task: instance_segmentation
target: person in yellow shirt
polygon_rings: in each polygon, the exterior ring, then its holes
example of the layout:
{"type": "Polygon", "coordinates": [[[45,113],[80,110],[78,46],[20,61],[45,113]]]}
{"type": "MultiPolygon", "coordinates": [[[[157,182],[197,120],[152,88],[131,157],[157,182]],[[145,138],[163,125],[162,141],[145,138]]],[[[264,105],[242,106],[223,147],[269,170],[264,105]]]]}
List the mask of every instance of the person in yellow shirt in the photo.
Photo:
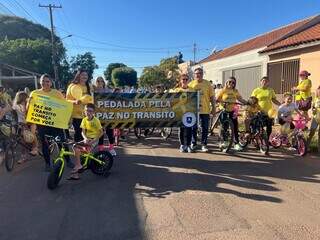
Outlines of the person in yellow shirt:
{"type": "MultiPolygon", "coordinates": [[[[203,72],[202,68],[196,68],[194,71],[194,79],[188,85],[189,88],[194,91],[199,91],[200,95],[200,104],[199,115],[202,132],[201,140],[202,148],[201,147],[202,152],[208,152],[207,144],[209,125],[209,117],[210,113],[215,114],[215,98],[213,89],[209,81],[203,79],[203,72]]],[[[197,123],[192,130],[192,148],[194,151],[197,147],[197,123]]]]}
{"type": "MultiPolygon", "coordinates": [[[[231,77],[226,81],[225,86],[219,93],[216,99],[217,102],[220,102],[220,107],[225,109],[228,112],[229,116],[233,123],[234,127],[235,146],[235,150],[242,150],[241,146],[239,144],[239,136],[238,123],[238,119],[235,113],[235,107],[237,107],[236,101],[237,102],[238,101],[241,103],[245,104],[247,103],[242,97],[236,88],[236,79],[235,77],[231,77]]],[[[222,127],[225,125],[221,123],[222,127]]],[[[221,122],[224,119],[220,119],[221,122]]],[[[221,131],[223,130],[222,128],[221,131]]]]}
{"type": "Polygon", "coordinates": [[[82,130],[81,134],[82,134],[83,139],[84,140],[79,142],[74,145],[75,161],[75,166],[70,175],[69,180],[76,180],[80,179],[78,173],[78,172],[82,170],[81,160],[80,162],[81,153],[84,152],[93,151],[95,147],[99,146],[98,145],[99,139],[103,134],[103,130],[99,119],[94,116],[95,110],[95,105],[91,103],[90,103],[86,105],[85,106],[84,110],[85,116],[81,122],[80,127],[82,130]]]}
{"type": "Polygon", "coordinates": [[[252,96],[257,98],[258,99],[258,103],[260,107],[262,112],[266,114],[268,116],[266,124],[268,138],[269,138],[272,132],[273,119],[269,116],[268,117],[269,112],[273,109],[273,103],[279,106],[280,104],[276,97],[275,92],[272,88],[269,87],[270,82],[268,77],[263,77],[260,81],[261,85],[262,86],[255,89],[254,89],[251,95],[252,96]]]}
{"type": "Polygon", "coordinates": [[[74,128],[75,133],[74,134],[74,141],[78,142],[82,140],[81,130],[80,125],[83,117],[83,113],[85,104],[89,103],[93,103],[93,100],[91,96],[89,83],[88,80],[88,73],[84,70],[80,69],[82,70],[78,70],[73,80],[67,89],[66,96],[67,101],[72,102],[73,104],[72,120],[72,124],[74,128]]]}
{"type": "MultiPolygon", "coordinates": [[[[195,151],[191,148],[192,132],[192,127],[180,127],[179,133],[180,147],[179,151],[183,153],[188,152],[188,153],[192,153],[195,151]]],[[[171,91],[168,92],[178,93],[183,92],[188,92],[192,91],[188,86],[188,84],[189,78],[187,74],[181,74],[180,76],[180,80],[176,87],[171,91]]]]}
{"type": "MultiPolygon", "coordinates": [[[[49,150],[49,146],[45,136],[46,135],[55,136],[53,137],[59,136],[61,140],[65,139],[63,129],[60,129],[48,126],[41,125],[37,125],[37,128],[40,140],[42,144],[42,149],[43,157],[45,161],[45,171],[50,171],[51,167],[50,154],[49,150]]],[[[41,89],[38,89],[31,92],[30,95],[29,101],[30,101],[35,94],[38,94],[47,96],[60,99],[64,99],[64,97],[62,93],[57,90],[52,88],[52,82],[49,75],[45,74],[44,74],[40,77],[40,81],[41,89]]],[[[67,166],[71,168],[73,164],[68,157],[67,160],[67,166]]],[[[28,107],[29,103],[28,101],[27,108],[28,110],[28,107]]]]}
{"type": "Polygon", "coordinates": [[[258,104],[258,99],[255,97],[251,96],[248,100],[248,106],[246,106],[244,116],[245,114],[245,119],[244,121],[245,125],[246,137],[248,137],[250,132],[250,124],[253,118],[261,109],[259,105],[258,104]]]}
{"type": "Polygon", "coordinates": [[[299,73],[300,80],[298,86],[292,88],[293,91],[297,92],[296,97],[296,102],[298,106],[298,109],[304,111],[306,114],[307,117],[307,111],[311,108],[312,104],[312,98],[311,93],[312,83],[310,79],[308,78],[311,74],[308,71],[304,70],[299,73]]]}
{"type": "Polygon", "coordinates": [[[317,90],[316,88],[315,98],[313,102],[312,111],[313,116],[312,117],[310,128],[310,130],[307,142],[307,145],[310,149],[310,145],[311,141],[315,134],[318,127],[318,143],[317,148],[318,146],[318,152],[320,152],[320,126],[319,128],[320,120],[320,86],[318,86],[317,90]]]}

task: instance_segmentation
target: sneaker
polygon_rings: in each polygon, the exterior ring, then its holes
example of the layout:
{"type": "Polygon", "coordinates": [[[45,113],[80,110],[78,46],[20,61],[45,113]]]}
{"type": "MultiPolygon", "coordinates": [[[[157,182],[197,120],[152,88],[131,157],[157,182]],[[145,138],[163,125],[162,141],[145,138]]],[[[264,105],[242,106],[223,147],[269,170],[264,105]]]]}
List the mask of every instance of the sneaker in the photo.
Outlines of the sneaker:
{"type": "Polygon", "coordinates": [[[185,145],[181,145],[179,149],[179,152],[183,153],[187,152],[187,149],[185,145]]]}
{"type": "Polygon", "coordinates": [[[195,152],[189,145],[187,148],[187,152],[190,153],[194,153],[195,152]]]}
{"type": "Polygon", "coordinates": [[[241,144],[237,144],[234,146],[234,150],[238,151],[242,151],[244,149],[239,145],[241,144]]]}
{"type": "Polygon", "coordinates": [[[112,156],[116,156],[117,154],[115,150],[116,149],[110,149],[109,152],[110,152],[112,156]]]}
{"type": "Polygon", "coordinates": [[[45,172],[50,172],[51,171],[51,167],[50,164],[46,164],[45,167],[45,172]]]}
{"type": "Polygon", "coordinates": [[[193,151],[197,150],[198,146],[195,144],[191,144],[191,148],[193,151]]]}
{"type": "Polygon", "coordinates": [[[223,149],[227,148],[228,144],[229,143],[225,141],[221,143],[220,143],[219,147],[222,149],[223,149]]]}
{"type": "Polygon", "coordinates": [[[201,151],[204,152],[208,152],[209,151],[206,145],[202,145],[201,151]]]}
{"type": "Polygon", "coordinates": [[[298,150],[294,147],[289,147],[288,150],[291,151],[295,151],[298,150]]]}

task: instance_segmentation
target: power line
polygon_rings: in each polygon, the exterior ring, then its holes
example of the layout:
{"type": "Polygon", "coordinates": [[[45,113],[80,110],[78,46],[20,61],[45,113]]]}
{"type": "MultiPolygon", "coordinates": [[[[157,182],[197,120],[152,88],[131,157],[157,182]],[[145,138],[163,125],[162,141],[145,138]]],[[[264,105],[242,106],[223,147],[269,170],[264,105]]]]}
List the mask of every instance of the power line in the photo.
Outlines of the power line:
{"type": "Polygon", "coordinates": [[[34,22],[39,23],[39,21],[38,21],[24,8],[18,1],[14,0],[15,3],[29,16],[34,22]]]}
{"type": "Polygon", "coordinates": [[[61,30],[71,34],[76,37],[87,41],[95,43],[109,46],[119,48],[126,49],[139,50],[152,51],[159,50],[178,49],[182,49],[191,48],[192,46],[192,45],[174,46],[165,47],[153,48],[147,48],[137,47],[127,46],[110,43],[103,41],[99,41],[83,36],[76,34],[73,33],[64,29],[58,28],[61,30]]]}
{"type": "Polygon", "coordinates": [[[17,16],[15,13],[10,10],[10,9],[0,2],[0,5],[10,13],[15,16],[17,16]]]}

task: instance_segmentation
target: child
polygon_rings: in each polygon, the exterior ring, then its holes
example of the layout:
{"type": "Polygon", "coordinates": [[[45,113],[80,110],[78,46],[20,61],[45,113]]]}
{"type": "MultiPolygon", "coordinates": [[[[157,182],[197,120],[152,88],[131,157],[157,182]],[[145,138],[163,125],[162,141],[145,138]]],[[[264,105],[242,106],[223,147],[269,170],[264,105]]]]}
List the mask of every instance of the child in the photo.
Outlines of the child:
{"type": "Polygon", "coordinates": [[[75,162],[75,166],[74,168],[71,172],[71,177],[70,175],[69,180],[78,180],[80,179],[78,173],[80,169],[80,171],[82,170],[82,166],[80,160],[81,153],[91,151],[98,145],[99,139],[103,134],[103,130],[100,121],[94,115],[95,108],[94,104],[90,103],[86,105],[84,110],[85,114],[85,118],[83,118],[81,123],[80,128],[82,128],[82,136],[84,139],[83,141],[79,142],[74,145],[75,162]]]}
{"type": "Polygon", "coordinates": [[[288,93],[284,93],[284,103],[281,105],[280,106],[278,110],[278,114],[279,124],[282,126],[290,126],[290,128],[291,130],[295,128],[295,127],[292,121],[292,114],[295,112],[302,115],[304,113],[300,113],[296,104],[292,102],[293,100],[293,96],[291,93],[287,92],[288,93]]]}
{"type": "MultiPolygon", "coordinates": [[[[318,127],[319,127],[320,121],[320,86],[319,86],[316,91],[316,95],[314,101],[313,100],[312,111],[313,115],[310,128],[310,131],[307,142],[307,146],[310,146],[311,141],[315,134],[318,127]]],[[[318,153],[320,150],[320,127],[318,130],[318,153]]]]}
{"type": "MultiPolygon", "coordinates": [[[[38,142],[36,136],[36,125],[34,124],[28,124],[25,122],[26,114],[26,107],[28,98],[28,94],[23,91],[21,91],[16,94],[13,105],[13,109],[17,112],[18,122],[22,129],[21,133],[27,143],[29,143],[30,140],[32,144],[32,151],[29,153],[34,156],[38,155],[38,142]]],[[[21,159],[17,162],[19,163],[23,163],[26,159],[21,159]]]]}
{"type": "Polygon", "coordinates": [[[256,97],[252,96],[248,99],[248,105],[245,110],[245,121],[244,119],[246,135],[247,138],[250,132],[250,124],[252,120],[252,119],[261,109],[259,105],[258,104],[258,100],[256,97]]]}

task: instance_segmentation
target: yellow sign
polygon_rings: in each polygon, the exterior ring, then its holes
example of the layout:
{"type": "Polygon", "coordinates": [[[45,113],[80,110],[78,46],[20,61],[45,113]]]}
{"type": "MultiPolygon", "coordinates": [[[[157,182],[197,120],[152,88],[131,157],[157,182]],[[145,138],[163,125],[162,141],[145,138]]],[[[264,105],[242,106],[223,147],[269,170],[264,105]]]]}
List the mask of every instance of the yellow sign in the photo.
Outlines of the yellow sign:
{"type": "Polygon", "coordinates": [[[39,94],[34,94],[30,102],[26,120],[27,122],[42,125],[63,129],[67,129],[70,118],[72,113],[73,105],[65,100],[47,96],[39,94]]]}
{"type": "Polygon", "coordinates": [[[185,92],[181,93],[163,93],[159,94],[153,93],[113,93],[95,94],[96,116],[105,126],[112,128],[124,128],[169,127],[191,127],[196,123],[198,110],[197,107],[197,92],[185,92]]]}

